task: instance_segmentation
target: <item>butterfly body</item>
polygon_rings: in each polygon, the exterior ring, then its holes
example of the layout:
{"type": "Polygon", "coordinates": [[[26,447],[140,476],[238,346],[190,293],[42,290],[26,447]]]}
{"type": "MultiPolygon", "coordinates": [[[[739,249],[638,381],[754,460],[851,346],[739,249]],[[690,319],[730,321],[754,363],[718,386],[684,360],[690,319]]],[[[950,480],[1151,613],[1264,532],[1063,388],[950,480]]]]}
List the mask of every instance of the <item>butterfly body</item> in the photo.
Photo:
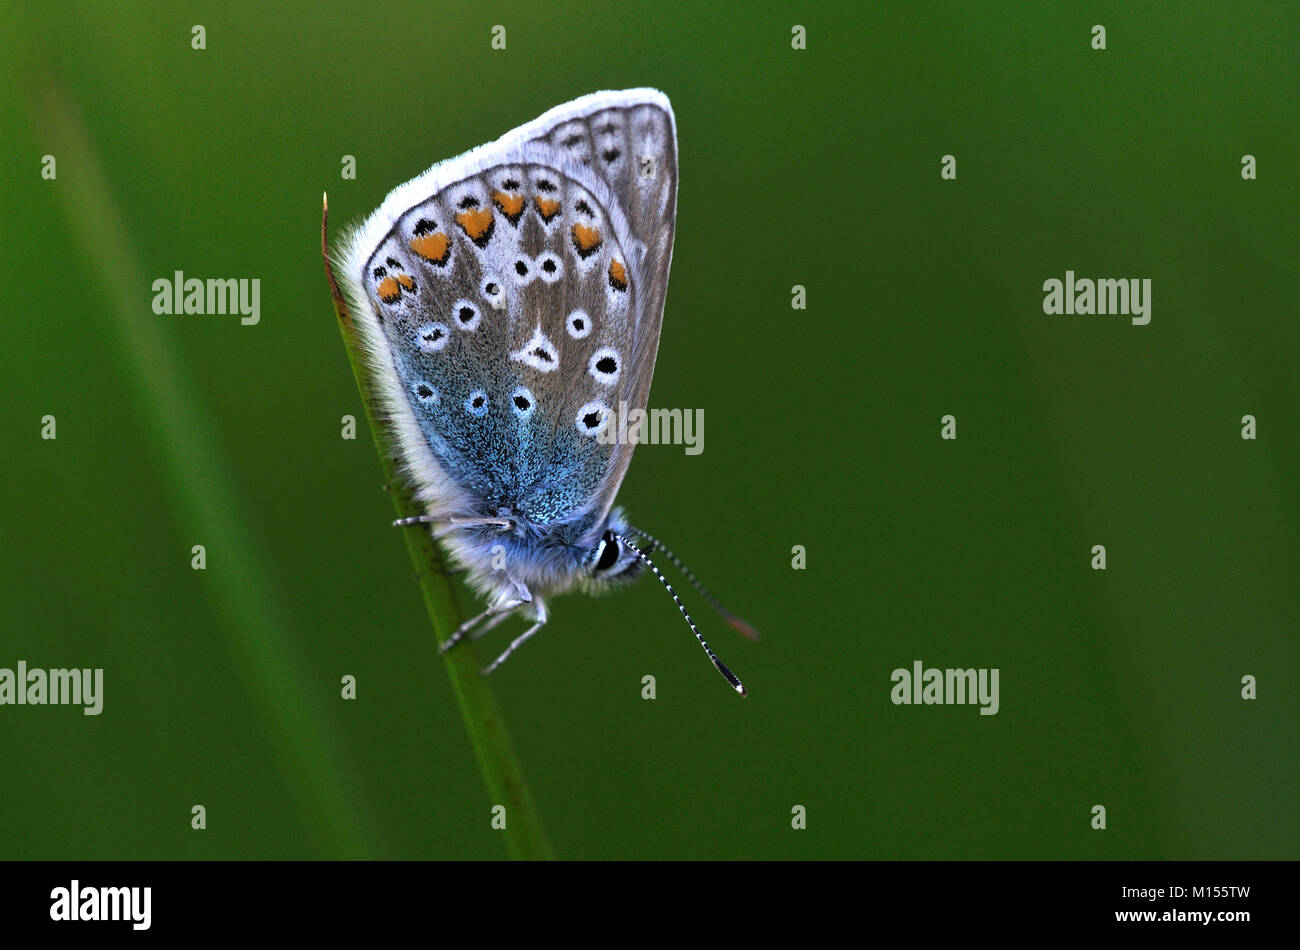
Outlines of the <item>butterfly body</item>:
{"type": "Polygon", "coordinates": [[[675,119],[667,98],[653,89],[595,93],[558,107],[493,142],[441,163],[394,190],[377,211],[345,238],[340,271],[378,397],[380,414],[395,431],[403,466],[430,523],[453,561],[488,602],[484,630],[516,611],[536,621],[524,639],[546,620],[545,598],[579,587],[592,592],[635,579],[651,562],[626,536],[634,532],[613,503],[635,447],[610,437],[616,412],[646,407],[656,357],[675,229],[677,162],[675,119]]]}

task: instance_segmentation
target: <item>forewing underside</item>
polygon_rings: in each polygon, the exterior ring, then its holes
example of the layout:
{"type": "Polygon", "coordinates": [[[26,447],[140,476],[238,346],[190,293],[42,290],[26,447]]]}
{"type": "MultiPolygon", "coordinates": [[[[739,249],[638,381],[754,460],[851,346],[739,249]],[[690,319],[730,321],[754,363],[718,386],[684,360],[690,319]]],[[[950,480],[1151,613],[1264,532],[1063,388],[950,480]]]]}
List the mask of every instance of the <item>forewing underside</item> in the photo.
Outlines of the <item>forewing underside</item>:
{"type": "Polygon", "coordinates": [[[435,456],[452,479],[481,505],[474,515],[520,515],[537,525],[567,521],[585,509],[605,478],[616,447],[600,436],[620,402],[628,399],[637,290],[612,215],[594,192],[555,166],[526,161],[496,165],[454,184],[404,214],[367,263],[365,283],[409,404],[435,456]]]}
{"type": "Polygon", "coordinates": [[[432,511],[494,517],[507,513],[541,526],[580,521],[596,528],[611,505],[631,457],[632,446],[611,444],[616,412],[645,407],[654,366],[673,238],[677,170],[674,126],[667,100],[655,92],[595,94],[557,109],[495,142],[435,168],[398,189],[353,237],[346,280],[355,302],[367,305],[358,322],[422,498],[432,511]],[[432,198],[412,193],[431,179],[432,198]]]}

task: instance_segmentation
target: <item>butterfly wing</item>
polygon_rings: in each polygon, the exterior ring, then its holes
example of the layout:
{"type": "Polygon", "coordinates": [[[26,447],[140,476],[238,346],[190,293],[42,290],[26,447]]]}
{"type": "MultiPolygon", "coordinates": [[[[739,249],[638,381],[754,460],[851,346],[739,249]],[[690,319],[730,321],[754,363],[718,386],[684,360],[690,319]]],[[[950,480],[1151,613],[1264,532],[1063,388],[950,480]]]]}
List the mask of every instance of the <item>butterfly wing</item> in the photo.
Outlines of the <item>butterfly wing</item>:
{"type": "Polygon", "coordinates": [[[630,462],[632,446],[610,443],[614,411],[645,407],[656,353],[672,240],[676,184],[675,132],[667,99],[650,90],[589,95],[552,111],[491,144],[439,165],[395,190],[376,213],[349,237],[344,255],[343,276],[382,405],[401,443],[406,468],[429,511],[438,515],[516,516],[539,526],[568,524],[588,533],[599,528],[630,462]]]}
{"type": "MultiPolygon", "coordinates": [[[[536,124],[548,129],[540,137],[604,180],[623,212],[632,241],[632,281],[636,288],[636,311],[631,342],[631,359],[628,367],[627,409],[646,409],[660,335],[674,239],[678,174],[675,120],[668,98],[655,90],[639,89],[616,93],[596,93],[544,115],[536,124]]],[[[599,524],[610,509],[631,459],[633,445],[617,445],[611,459],[594,503],[599,524]]]]}

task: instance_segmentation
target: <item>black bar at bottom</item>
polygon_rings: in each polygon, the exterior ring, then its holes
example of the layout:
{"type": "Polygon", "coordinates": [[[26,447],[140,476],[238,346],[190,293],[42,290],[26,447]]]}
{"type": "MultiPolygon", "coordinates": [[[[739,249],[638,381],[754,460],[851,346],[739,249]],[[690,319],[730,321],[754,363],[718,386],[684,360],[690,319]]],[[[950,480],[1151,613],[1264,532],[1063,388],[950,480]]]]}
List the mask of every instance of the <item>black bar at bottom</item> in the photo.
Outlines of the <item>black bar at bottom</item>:
{"type": "Polygon", "coordinates": [[[522,937],[581,935],[599,926],[607,937],[642,932],[668,939],[690,932],[747,940],[773,935],[768,928],[791,926],[813,940],[841,919],[864,939],[909,933],[926,943],[940,935],[1052,934],[1183,938],[1200,933],[1221,940],[1294,930],[1295,862],[1111,862],[559,863],[548,866],[503,863],[329,862],[0,862],[0,915],[7,938],[23,933],[95,939],[108,935],[191,934],[208,936],[280,933],[329,939],[401,931],[425,933],[431,941],[471,925],[495,941],[516,932],[522,937]]]}

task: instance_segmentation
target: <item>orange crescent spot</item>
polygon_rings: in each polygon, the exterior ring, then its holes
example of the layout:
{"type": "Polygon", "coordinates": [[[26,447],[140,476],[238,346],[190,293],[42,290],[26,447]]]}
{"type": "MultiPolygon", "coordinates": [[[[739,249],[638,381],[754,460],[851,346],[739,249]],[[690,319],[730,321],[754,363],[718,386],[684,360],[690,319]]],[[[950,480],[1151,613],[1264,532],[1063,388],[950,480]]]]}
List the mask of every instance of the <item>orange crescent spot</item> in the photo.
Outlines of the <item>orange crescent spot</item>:
{"type": "Polygon", "coordinates": [[[516,222],[524,210],[525,200],[523,194],[507,194],[498,190],[492,196],[492,200],[512,224],[516,222]]]}
{"type": "Polygon", "coordinates": [[[490,208],[483,209],[471,209],[460,212],[456,216],[456,221],[472,241],[481,246],[490,238],[494,222],[494,215],[490,208]]]}
{"type": "Polygon", "coordinates": [[[381,300],[386,303],[392,303],[399,299],[401,292],[397,282],[393,277],[389,276],[383,279],[376,288],[381,300]]]}
{"type": "Polygon", "coordinates": [[[625,291],[628,287],[626,270],[624,264],[617,259],[611,259],[608,272],[611,286],[620,291],[625,291]]]}
{"type": "Polygon", "coordinates": [[[552,220],[559,211],[560,205],[557,200],[545,198],[539,196],[534,199],[538,212],[544,221],[548,223],[552,220]]]}
{"type": "Polygon", "coordinates": [[[414,278],[406,274],[398,274],[395,278],[396,282],[401,285],[401,287],[408,291],[413,291],[415,286],[414,278]]]}
{"type": "Polygon", "coordinates": [[[442,232],[416,236],[410,242],[410,247],[417,254],[423,258],[436,264],[442,264],[446,262],[450,246],[449,236],[442,232]]]}
{"type": "Polygon", "coordinates": [[[589,226],[582,223],[575,223],[571,229],[574,245],[580,256],[584,258],[590,255],[600,247],[602,242],[599,226],[589,226]]]}

